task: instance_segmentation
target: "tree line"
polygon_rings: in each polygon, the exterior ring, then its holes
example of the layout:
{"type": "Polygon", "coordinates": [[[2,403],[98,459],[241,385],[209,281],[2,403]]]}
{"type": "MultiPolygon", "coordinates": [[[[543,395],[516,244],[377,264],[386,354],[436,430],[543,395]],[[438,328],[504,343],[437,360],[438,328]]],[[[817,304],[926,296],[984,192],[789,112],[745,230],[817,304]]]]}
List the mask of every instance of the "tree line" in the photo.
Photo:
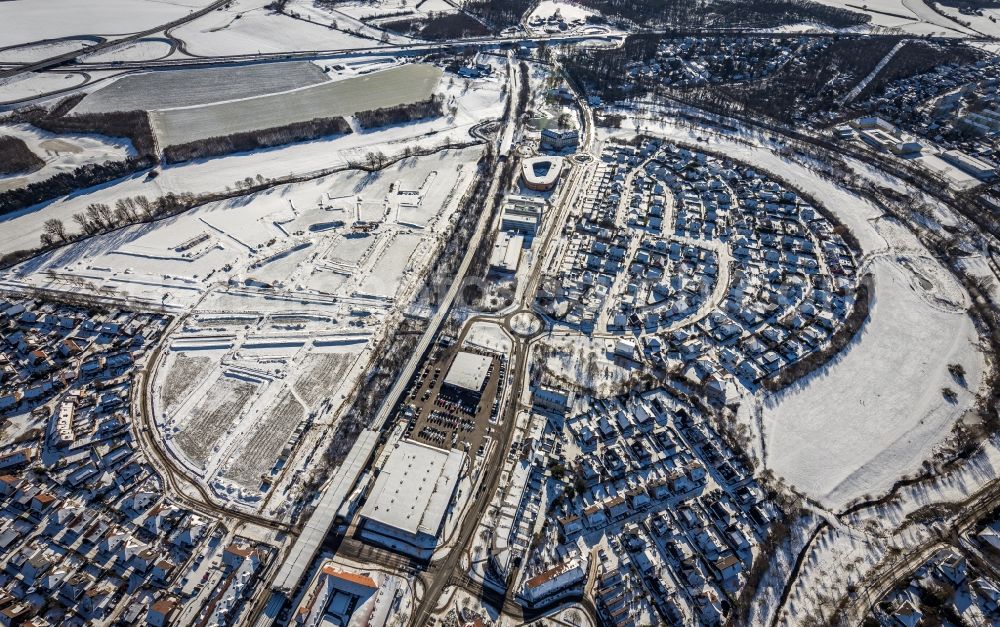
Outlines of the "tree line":
{"type": "Polygon", "coordinates": [[[70,172],[58,173],[44,180],[31,183],[24,187],[13,189],[0,193],[0,216],[67,195],[84,188],[100,185],[154,166],[157,160],[150,156],[137,156],[118,161],[108,161],[103,163],[82,165],[70,172]]]}
{"type": "Polygon", "coordinates": [[[327,136],[348,134],[352,132],[348,120],[338,116],[293,123],[281,126],[207,138],[169,146],[164,149],[164,161],[169,164],[185,162],[200,158],[204,158],[273,147],[298,142],[312,140],[327,136]]]}
{"type": "Polygon", "coordinates": [[[428,99],[417,102],[359,112],[354,115],[359,127],[367,130],[384,126],[405,123],[431,117],[439,117],[443,115],[443,96],[435,95],[428,99]]]}
{"type": "Polygon", "coordinates": [[[138,110],[97,113],[70,114],[72,109],[84,98],[86,94],[78,94],[62,101],[51,110],[37,107],[18,112],[12,117],[12,121],[32,124],[38,128],[55,133],[91,133],[126,138],[130,140],[138,154],[142,156],[152,156],[156,154],[156,141],[147,112],[138,110]]]}
{"type": "Polygon", "coordinates": [[[0,174],[18,174],[32,172],[41,168],[46,164],[43,160],[30,150],[24,141],[16,136],[0,136],[0,174]]]}
{"type": "Polygon", "coordinates": [[[868,14],[823,4],[809,0],[772,0],[768,2],[747,2],[743,0],[713,0],[709,2],[689,0],[646,0],[639,2],[632,0],[579,0],[582,5],[595,10],[607,17],[621,19],[641,26],[667,26],[686,29],[709,28],[772,28],[805,22],[821,24],[835,28],[845,28],[867,24],[872,19],[868,14]]]}

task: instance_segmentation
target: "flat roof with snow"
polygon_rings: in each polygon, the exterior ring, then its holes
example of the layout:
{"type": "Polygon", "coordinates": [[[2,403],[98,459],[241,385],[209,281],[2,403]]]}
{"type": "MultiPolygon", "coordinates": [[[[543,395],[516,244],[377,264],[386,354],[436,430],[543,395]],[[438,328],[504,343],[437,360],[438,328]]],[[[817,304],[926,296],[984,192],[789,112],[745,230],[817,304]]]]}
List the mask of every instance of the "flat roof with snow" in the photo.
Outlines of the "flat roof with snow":
{"type": "Polygon", "coordinates": [[[492,362],[492,358],[474,353],[462,351],[454,359],[445,379],[444,384],[475,392],[480,392],[485,384],[488,370],[492,362]]]}
{"type": "Polygon", "coordinates": [[[389,456],[378,477],[361,513],[364,518],[415,535],[421,533],[436,536],[439,530],[458,480],[465,453],[455,449],[447,452],[407,440],[399,442],[389,456]]]}

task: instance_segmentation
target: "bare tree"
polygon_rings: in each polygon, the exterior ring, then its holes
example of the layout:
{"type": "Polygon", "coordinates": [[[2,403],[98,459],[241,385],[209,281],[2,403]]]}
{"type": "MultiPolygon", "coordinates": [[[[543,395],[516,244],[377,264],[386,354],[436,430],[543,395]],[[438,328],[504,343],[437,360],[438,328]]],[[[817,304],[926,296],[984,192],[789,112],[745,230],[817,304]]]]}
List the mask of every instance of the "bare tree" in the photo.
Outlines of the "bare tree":
{"type": "Polygon", "coordinates": [[[54,218],[45,221],[43,225],[43,233],[49,236],[54,241],[58,241],[64,243],[68,240],[64,224],[61,220],[54,218]]]}

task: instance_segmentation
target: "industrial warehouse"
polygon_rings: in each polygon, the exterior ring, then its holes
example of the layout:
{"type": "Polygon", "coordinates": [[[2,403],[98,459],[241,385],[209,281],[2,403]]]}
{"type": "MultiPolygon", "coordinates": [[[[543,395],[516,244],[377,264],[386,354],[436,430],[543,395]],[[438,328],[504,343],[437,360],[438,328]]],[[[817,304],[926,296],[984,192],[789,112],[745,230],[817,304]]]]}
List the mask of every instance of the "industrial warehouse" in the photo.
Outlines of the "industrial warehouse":
{"type": "Polygon", "coordinates": [[[437,544],[439,534],[462,470],[466,454],[455,449],[446,452],[408,440],[397,442],[381,469],[361,513],[363,538],[391,549],[420,558],[429,558],[437,544]]]}

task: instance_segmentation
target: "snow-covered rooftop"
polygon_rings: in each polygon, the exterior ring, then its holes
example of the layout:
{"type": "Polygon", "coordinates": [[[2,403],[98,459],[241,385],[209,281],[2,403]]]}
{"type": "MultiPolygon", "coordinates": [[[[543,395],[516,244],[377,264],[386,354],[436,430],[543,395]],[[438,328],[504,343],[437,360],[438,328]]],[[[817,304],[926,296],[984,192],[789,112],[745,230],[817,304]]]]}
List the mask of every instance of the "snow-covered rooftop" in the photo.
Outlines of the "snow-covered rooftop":
{"type": "Polygon", "coordinates": [[[489,357],[464,351],[458,354],[452,364],[444,381],[445,384],[480,393],[486,380],[488,369],[492,361],[489,357]]]}
{"type": "Polygon", "coordinates": [[[447,452],[411,441],[405,440],[399,442],[386,461],[361,513],[364,518],[416,535],[420,533],[436,535],[446,512],[452,494],[457,483],[465,454],[456,449],[447,452]]]}

